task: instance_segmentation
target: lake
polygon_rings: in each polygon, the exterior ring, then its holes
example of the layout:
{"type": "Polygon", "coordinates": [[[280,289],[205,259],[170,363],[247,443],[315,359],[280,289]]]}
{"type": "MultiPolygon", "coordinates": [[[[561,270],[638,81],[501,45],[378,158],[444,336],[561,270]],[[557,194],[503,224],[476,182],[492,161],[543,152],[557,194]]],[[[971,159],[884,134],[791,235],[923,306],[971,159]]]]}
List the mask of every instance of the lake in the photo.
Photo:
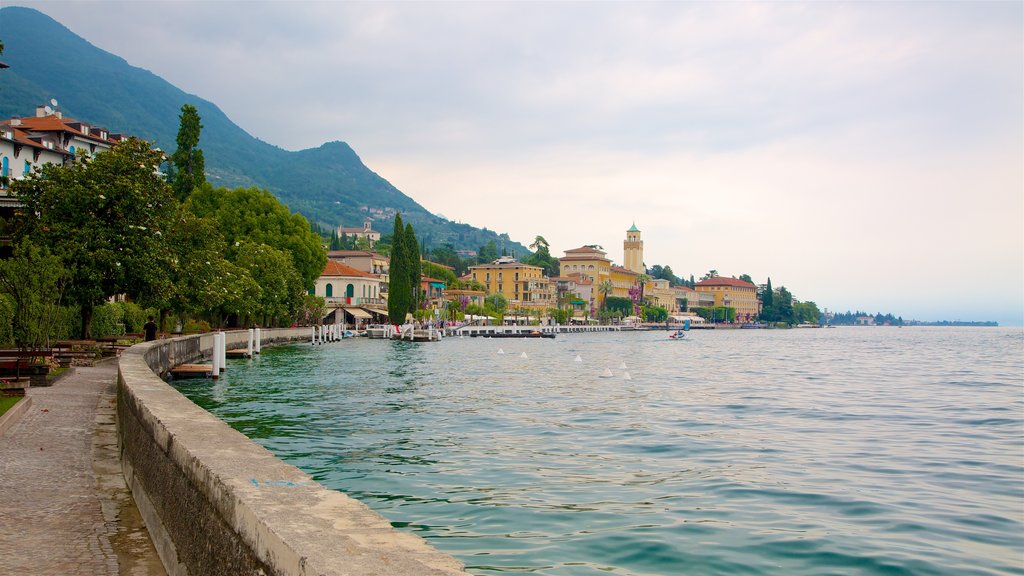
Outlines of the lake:
{"type": "Polygon", "coordinates": [[[473,574],[594,575],[755,574],[1024,574],[1024,332],[1018,328],[850,328],[831,329],[690,331],[683,341],[668,340],[666,332],[571,334],[543,340],[457,338],[422,344],[356,339],[320,346],[298,345],[267,349],[255,360],[232,360],[220,381],[186,381],[177,387],[199,404],[323,484],[365,502],[401,529],[413,531],[464,562],[473,574]]]}

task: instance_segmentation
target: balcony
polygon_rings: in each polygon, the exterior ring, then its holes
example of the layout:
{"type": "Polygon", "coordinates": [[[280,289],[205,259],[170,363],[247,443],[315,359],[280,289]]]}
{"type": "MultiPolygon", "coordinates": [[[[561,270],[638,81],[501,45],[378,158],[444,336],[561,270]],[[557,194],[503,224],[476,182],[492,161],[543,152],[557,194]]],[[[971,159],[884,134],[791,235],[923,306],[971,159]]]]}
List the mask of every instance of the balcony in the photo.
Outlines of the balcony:
{"type": "Polygon", "coordinates": [[[382,298],[358,297],[352,296],[354,297],[326,297],[325,302],[328,307],[349,306],[384,305],[387,302],[382,298]]]}

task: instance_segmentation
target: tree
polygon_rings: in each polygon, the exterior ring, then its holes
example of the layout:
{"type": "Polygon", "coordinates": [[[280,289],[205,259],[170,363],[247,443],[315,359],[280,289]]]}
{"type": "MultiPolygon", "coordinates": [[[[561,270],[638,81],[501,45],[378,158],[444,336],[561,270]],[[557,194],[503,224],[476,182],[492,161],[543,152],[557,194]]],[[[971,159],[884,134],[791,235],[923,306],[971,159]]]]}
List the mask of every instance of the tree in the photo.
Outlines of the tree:
{"type": "Polygon", "coordinates": [[[701,278],[702,281],[717,277],[719,277],[719,274],[717,270],[713,269],[712,269],[701,278]]]}
{"type": "Polygon", "coordinates": [[[740,274],[739,279],[749,283],[754,285],[754,283],[750,275],[746,274],[740,274]]]}
{"type": "Polygon", "coordinates": [[[244,241],[237,247],[235,262],[260,288],[259,297],[255,299],[255,308],[241,311],[239,320],[256,318],[264,325],[271,325],[281,320],[294,318],[302,307],[303,293],[302,280],[292,263],[290,254],[266,245],[244,241]]]}
{"type": "Polygon", "coordinates": [[[49,346],[49,338],[53,327],[59,316],[60,304],[70,276],[70,270],[64,267],[59,258],[51,254],[47,248],[37,246],[25,237],[16,248],[11,258],[0,261],[0,290],[10,298],[13,304],[12,335],[16,345],[23,349],[33,349],[49,346]]]}
{"type": "Polygon", "coordinates": [[[295,269],[302,279],[304,291],[313,288],[317,279],[322,273],[327,260],[320,235],[312,231],[307,220],[298,213],[293,213],[269,192],[256,188],[239,188],[233,189],[215,188],[207,183],[196,189],[189,198],[187,204],[196,216],[214,219],[227,244],[226,258],[234,262],[237,247],[244,241],[266,245],[289,254],[295,269]]]}
{"type": "Polygon", "coordinates": [[[410,307],[411,295],[408,282],[409,278],[409,271],[406,263],[407,251],[404,245],[404,228],[400,214],[396,214],[394,222],[394,230],[391,241],[391,256],[389,270],[388,311],[389,318],[392,324],[403,324],[410,307]]]}
{"type": "Polygon", "coordinates": [[[610,280],[604,280],[599,283],[597,287],[598,291],[602,297],[602,309],[606,308],[609,295],[613,290],[614,286],[610,280]]]}
{"type": "Polygon", "coordinates": [[[176,140],[177,144],[177,149],[171,157],[171,169],[169,166],[169,178],[178,200],[183,201],[196,189],[206,182],[205,177],[205,165],[203,151],[198,148],[198,144],[202,127],[201,120],[196,108],[189,104],[184,104],[181,109],[179,129],[176,140]]]}
{"type": "Polygon", "coordinates": [[[93,308],[110,297],[122,293],[136,298],[167,278],[158,265],[165,241],[164,233],[175,211],[175,203],[171,189],[156,171],[162,160],[162,153],[151,149],[148,143],[131,137],[88,161],[77,161],[64,165],[47,164],[29,176],[12,184],[13,191],[25,205],[25,218],[20,219],[18,235],[28,235],[35,244],[49,247],[73,273],[66,294],[70,302],[81,307],[81,337],[90,338],[93,308]]]}
{"type": "Polygon", "coordinates": [[[769,322],[776,321],[776,313],[774,305],[774,296],[770,277],[769,277],[761,295],[762,308],[761,315],[762,320],[769,322]]]}
{"type": "Polygon", "coordinates": [[[478,249],[478,263],[488,263],[496,260],[499,256],[496,242],[492,239],[478,249]]]}
{"type": "Polygon", "coordinates": [[[419,250],[419,244],[416,238],[414,230],[411,224],[407,223],[405,229],[402,240],[402,245],[405,252],[403,262],[406,267],[410,298],[409,301],[408,312],[412,313],[419,309],[420,303],[420,287],[422,275],[421,260],[419,250]]]}

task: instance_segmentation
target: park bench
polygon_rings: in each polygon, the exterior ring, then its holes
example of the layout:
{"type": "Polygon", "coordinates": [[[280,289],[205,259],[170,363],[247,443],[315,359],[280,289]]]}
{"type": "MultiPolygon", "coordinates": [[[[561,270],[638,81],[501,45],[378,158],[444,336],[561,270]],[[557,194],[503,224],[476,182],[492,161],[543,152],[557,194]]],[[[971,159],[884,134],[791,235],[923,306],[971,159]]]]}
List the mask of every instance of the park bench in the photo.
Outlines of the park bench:
{"type": "Polygon", "coordinates": [[[18,349],[0,349],[0,389],[7,393],[12,390],[23,389],[30,385],[37,386],[47,385],[46,377],[50,366],[37,364],[35,360],[53,356],[53,351],[49,349],[22,350],[18,349]]]}

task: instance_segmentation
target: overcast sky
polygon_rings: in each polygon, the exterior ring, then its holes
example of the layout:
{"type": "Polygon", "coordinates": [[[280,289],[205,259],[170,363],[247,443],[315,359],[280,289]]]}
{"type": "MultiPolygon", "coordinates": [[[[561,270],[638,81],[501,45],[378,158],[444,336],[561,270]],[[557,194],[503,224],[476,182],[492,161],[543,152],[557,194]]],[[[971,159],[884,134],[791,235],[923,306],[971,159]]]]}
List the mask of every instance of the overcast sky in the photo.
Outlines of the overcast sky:
{"type": "Polygon", "coordinates": [[[856,308],[920,319],[994,320],[1020,326],[1024,315],[1024,2],[774,3],[460,2],[347,3],[269,2],[20,2],[49,14],[85,39],[215,104],[249,133],[293,151],[336,139],[348,142],[368,166],[434,213],[502,232],[525,244],[543,234],[555,254],[585,244],[600,244],[620,263],[625,232],[634,222],[643,233],[646,265],[670,265],[676,274],[699,277],[709,270],[785,286],[798,298],[838,312],[856,308]]]}

